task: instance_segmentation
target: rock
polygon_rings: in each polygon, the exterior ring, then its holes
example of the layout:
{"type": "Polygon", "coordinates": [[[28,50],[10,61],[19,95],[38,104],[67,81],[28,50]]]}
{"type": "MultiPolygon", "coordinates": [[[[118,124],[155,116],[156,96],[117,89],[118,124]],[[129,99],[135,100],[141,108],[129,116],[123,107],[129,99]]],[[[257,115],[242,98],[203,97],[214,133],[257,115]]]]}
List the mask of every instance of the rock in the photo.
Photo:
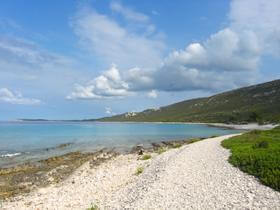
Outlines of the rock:
{"type": "Polygon", "coordinates": [[[142,155],[144,151],[144,149],[143,145],[138,145],[134,146],[131,150],[131,153],[137,153],[138,155],[142,155]]]}
{"type": "Polygon", "coordinates": [[[143,153],[144,153],[142,149],[141,148],[138,152],[138,155],[143,155],[143,153]]]}

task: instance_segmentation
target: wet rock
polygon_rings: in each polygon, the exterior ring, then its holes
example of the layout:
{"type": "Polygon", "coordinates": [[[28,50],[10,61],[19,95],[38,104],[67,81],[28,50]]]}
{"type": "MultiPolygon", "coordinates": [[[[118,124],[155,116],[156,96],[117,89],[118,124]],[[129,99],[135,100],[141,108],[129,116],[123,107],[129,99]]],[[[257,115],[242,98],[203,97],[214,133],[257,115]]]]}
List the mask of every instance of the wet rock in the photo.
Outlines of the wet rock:
{"type": "Polygon", "coordinates": [[[138,155],[142,155],[144,151],[144,149],[143,145],[138,145],[134,146],[131,150],[131,153],[137,153],[138,155]]]}
{"type": "MultiPolygon", "coordinates": [[[[90,161],[98,155],[102,153],[101,151],[93,153],[86,153],[74,152],[70,153],[60,156],[53,157],[43,160],[31,163],[27,163],[8,168],[4,168],[0,169],[0,181],[1,185],[0,190],[0,200],[15,196],[16,195],[29,192],[35,189],[47,186],[47,185],[60,182],[67,178],[70,174],[84,163],[90,161]]],[[[104,154],[100,160],[104,160],[104,158],[109,159],[108,152],[105,157],[104,154]]]]}
{"type": "Polygon", "coordinates": [[[61,144],[56,147],[56,148],[61,149],[62,149],[71,145],[73,145],[73,143],[63,143],[65,144],[61,144]]]}

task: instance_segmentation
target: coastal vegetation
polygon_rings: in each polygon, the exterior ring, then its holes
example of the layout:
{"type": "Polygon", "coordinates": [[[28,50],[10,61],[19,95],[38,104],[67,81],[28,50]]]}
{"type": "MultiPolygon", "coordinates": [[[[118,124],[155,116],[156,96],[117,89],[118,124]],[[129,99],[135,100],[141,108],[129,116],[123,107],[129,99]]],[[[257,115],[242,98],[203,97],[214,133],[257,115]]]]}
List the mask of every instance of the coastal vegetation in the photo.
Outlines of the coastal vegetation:
{"type": "Polygon", "coordinates": [[[161,154],[169,150],[170,149],[174,149],[179,148],[184,145],[191,144],[202,140],[205,138],[193,138],[189,139],[176,141],[164,142],[164,146],[162,145],[153,144],[155,145],[154,151],[158,154],[161,154]]]}
{"type": "Polygon", "coordinates": [[[243,171],[256,177],[264,184],[280,192],[280,127],[273,128],[275,129],[264,131],[252,131],[248,133],[225,140],[222,142],[222,146],[226,148],[231,150],[231,155],[229,159],[229,162],[243,171]]]}
{"type": "Polygon", "coordinates": [[[139,175],[142,173],[143,173],[144,169],[142,166],[140,167],[139,167],[136,169],[136,173],[134,174],[139,175]]]}
{"type": "Polygon", "coordinates": [[[167,151],[169,149],[166,147],[162,147],[164,146],[160,147],[156,150],[156,153],[161,154],[167,151]]]}
{"type": "Polygon", "coordinates": [[[141,158],[141,160],[147,160],[151,158],[151,155],[149,154],[144,154],[141,158]]]}
{"type": "Polygon", "coordinates": [[[193,99],[184,101],[167,106],[154,109],[148,109],[144,111],[131,114],[127,113],[95,120],[93,121],[106,121],[110,122],[115,121],[156,122],[196,122],[219,123],[249,123],[256,122],[260,124],[280,122],[280,80],[276,80],[274,81],[221,93],[210,97],[193,99]]]}
{"type": "Polygon", "coordinates": [[[27,163],[8,168],[0,168],[0,200],[3,199],[3,200],[16,195],[29,192],[37,188],[45,187],[51,184],[55,184],[60,182],[66,179],[70,175],[78,168],[86,162],[89,162],[91,167],[95,167],[100,164],[110,159],[117,155],[113,152],[106,152],[106,156],[102,150],[93,153],[89,153],[73,152],[60,156],[51,157],[47,159],[34,162],[27,163]]]}
{"type": "Polygon", "coordinates": [[[89,210],[99,210],[98,206],[94,204],[92,204],[90,208],[86,209],[89,210]]]}
{"type": "Polygon", "coordinates": [[[172,146],[172,148],[179,148],[183,145],[180,143],[174,143],[172,146]]]}

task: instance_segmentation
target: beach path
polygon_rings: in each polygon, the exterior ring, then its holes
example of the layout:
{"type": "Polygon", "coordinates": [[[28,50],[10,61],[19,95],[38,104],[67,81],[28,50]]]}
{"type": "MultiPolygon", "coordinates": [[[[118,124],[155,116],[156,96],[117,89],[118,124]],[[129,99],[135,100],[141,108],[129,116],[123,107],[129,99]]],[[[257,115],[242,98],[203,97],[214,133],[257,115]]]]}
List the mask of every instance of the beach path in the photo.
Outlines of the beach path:
{"type": "Polygon", "coordinates": [[[221,141],[235,135],[229,135],[209,139],[183,146],[177,149],[172,149],[159,155],[155,153],[150,160],[143,161],[137,159],[137,155],[121,155],[101,165],[94,168],[90,168],[88,163],[84,165],[65,181],[56,186],[52,186],[32,192],[28,195],[15,198],[14,201],[5,202],[1,205],[5,209],[85,209],[91,207],[91,203],[99,207],[99,209],[234,209],[259,209],[263,208],[272,209],[280,209],[280,193],[273,190],[261,184],[253,177],[242,172],[227,162],[230,152],[221,146],[221,141]],[[140,167],[144,168],[143,173],[135,175],[136,170],[140,167]]]}

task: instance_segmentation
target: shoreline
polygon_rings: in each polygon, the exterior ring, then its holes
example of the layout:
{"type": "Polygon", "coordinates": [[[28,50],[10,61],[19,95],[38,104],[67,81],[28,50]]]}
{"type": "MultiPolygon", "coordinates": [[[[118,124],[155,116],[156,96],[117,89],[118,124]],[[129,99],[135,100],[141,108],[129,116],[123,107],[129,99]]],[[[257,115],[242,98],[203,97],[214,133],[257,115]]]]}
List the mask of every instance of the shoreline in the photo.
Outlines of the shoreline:
{"type": "MultiPolygon", "coordinates": [[[[193,138],[188,139],[178,140],[163,141],[155,143],[152,142],[148,148],[142,144],[131,147],[129,150],[120,152],[111,148],[107,148],[90,152],[82,152],[78,151],[72,152],[71,151],[58,156],[54,155],[47,158],[16,164],[9,166],[0,168],[0,186],[3,190],[0,190],[0,199],[7,198],[19,194],[32,191],[36,188],[46,187],[45,186],[63,181],[75,171],[79,167],[87,162],[97,162],[101,163],[121,154],[124,155],[129,154],[135,154],[139,153],[139,150],[146,153],[152,153],[162,147],[166,147],[169,148],[176,144],[180,146],[191,142],[193,138]],[[24,180],[22,178],[26,176],[24,180]],[[74,161],[69,161],[69,159],[74,161]]],[[[254,129],[269,129],[275,125],[270,125],[260,126],[256,124],[238,125],[229,125],[217,123],[190,123],[168,122],[169,124],[203,124],[208,126],[223,127],[227,129],[244,130],[244,132],[254,129]]],[[[64,144],[57,146],[60,148],[66,147],[71,144],[64,144]]],[[[167,123],[167,122],[152,122],[155,123],[167,123]]],[[[198,138],[202,140],[206,138],[198,138]]],[[[134,121],[129,123],[135,123],[134,121]]],[[[144,123],[150,123],[149,121],[144,123]]]]}
{"type": "MultiPolygon", "coordinates": [[[[183,131],[178,135],[169,131],[169,133],[162,133],[153,128],[151,134],[149,134],[150,130],[145,137],[138,137],[138,135],[124,138],[125,140],[120,139],[120,143],[118,143],[118,137],[112,139],[108,138],[104,140],[102,137],[89,136],[80,141],[79,139],[83,139],[83,134],[78,134],[81,136],[70,138],[70,136],[66,139],[56,144],[54,139],[50,145],[38,146],[37,148],[21,149],[18,147],[14,147],[5,146],[5,142],[2,150],[0,150],[0,168],[5,168],[28,162],[32,162],[66,154],[72,152],[80,151],[81,152],[94,152],[104,148],[111,149],[115,147],[117,152],[123,152],[127,151],[136,144],[142,144],[148,147],[153,142],[167,141],[177,139],[175,140],[180,140],[188,138],[203,137],[208,137],[212,135],[220,135],[234,133],[241,131],[231,128],[210,128],[215,125],[205,124],[207,125],[200,125],[197,123],[186,123],[174,122],[166,123],[158,122],[150,123],[146,122],[142,123],[138,122],[128,122],[131,124],[147,124],[142,126],[151,128],[160,126],[160,128],[165,128],[164,124],[172,126],[172,124],[178,124],[174,127],[178,127],[182,130],[181,126],[185,126],[187,131],[187,132],[183,131]],[[212,130],[213,132],[197,132],[197,130],[192,134],[191,128],[199,127],[199,129],[212,130]],[[158,132],[155,136],[153,135],[154,131],[158,132]],[[190,127],[190,131],[188,132],[188,127],[190,127]],[[155,124],[163,124],[161,126],[155,124]],[[112,140],[116,138],[116,142],[112,140]],[[195,124],[194,127],[190,125],[195,124]],[[95,140],[98,143],[94,143],[95,140]]],[[[96,127],[103,127],[103,125],[108,123],[101,123],[96,127]]],[[[36,136],[36,133],[32,132],[31,136],[36,136]]],[[[114,122],[117,124],[124,124],[126,123],[114,122]]],[[[137,127],[139,125],[133,125],[137,127]]],[[[43,137],[42,140],[46,140],[43,137]]],[[[26,139],[22,140],[26,142],[26,139]]],[[[112,124],[113,128],[114,124],[112,124]]]]}
{"type": "Polygon", "coordinates": [[[118,123],[136,124],[140,123],[155,124],[190,124],[207,125],[215,127],[219,127],[224,128],[239,130],[255,130],[253,129],[262,130],[267,130],[272,129],[280,125],[280,124],[270,123],[262,125],[259,125],[259,124],[255,122],[251,123],[238,124],[230,123],[229,124],[225,123],[217,123],[197,122],[172,122],[150,121],[152,122],[146,121],[88,121],[76,120],[78,121],[72,120],[74,121],[68,120],[53,120],[37,121],[34,120],[30,121],[0,121],[0,122],[15,123],[37,123],[35,122],[42,123],[46,123],[50,122],[50,123],[54,122],[69,123],[101,123],[99,124],[105,123],[103,124],[110,123],[115,123],[120,124],[118,123]]]}
{"type": "Polygon", "coordinates": [[[168,149],[182,146],[183,145],[188,144],[205,139],[206,138],[189,138],[191,139],[163,141],[151,143],[151,146],[147,147],[141,144],[133,146],[130,150],[122,152],[107,148],[92,152],[86,152],[84,153],[79,151],[66,153],[66,154],[58,156],[54,156],[47,158],[5,167],[0,169],[0,201],[11,198],[34,191],[34,190],[46,187],[50,185],[61,183],[73,174],[78,168],[87,163],[93,167],[95,167],[108,161],[115,157],[122,155],[137,155],[145,153],[154,153],[161,148],[165,148],[168,149]]]}
{"type": "MultiPolygon", "coordinates": [[[[187,144],[192,143],[192,139],[177,140],[163,141],[155,143],[151,143],[151,147],[144,147],[144,145],[136,145],[128,151],[122,153],[114,151],[114,149],[102,149],[98,151],[83,153],[78,151],[76,152],[71,152],[58,156],[53,156],[49,158],[26,163],[4,168],[0,168],[0,199],[7,199],[16,197],[21,194],[24,195],[29,193],[52,185],[56,185],[66,180],[74,174],[81,167],[86,164],[90,164],[93,167],[111,160],[116,157],[130,155],[140,157],[139,154],[146,153],[156,153],[159,149],[164,148],[167,150],[171,148],[178,148],[187,144]]],[[[191,123],[169,122],[154,122],[152,123],[184,124],[203,124],[208,126],[223,127],[226,129],[244,130],[244,132],[255,129],[266,130],[277,126],[271,124],[262,126],[255,124],[238,125],[232,124],[210,123],[191,123]]],[[[197,139],[193,139],[194,142],[206,138],[201,138],[197,139]]],[[[68,146],[68,144],[62,144],[60,147],[68,146]]],[[[129,123],[135,123],[134,121],[129,123]]],[[[149,121],[144,123],[150,123],[149,121]]]]}
{"type": "MultiPolygon", "coordinates": [[[[113,121],[109,122],[103,121],[93,121],[92,122],[97,123],[130,123],[135,124],[139,123],[156,124],[189,124],[206,125],[214,127],[224,128],[238,130],[267,130],[272,129],[280,125],[280,124],[274,124],[270,123],[268,124],[260,125],[257,123],[238,124],[234,124],[218,123],[212,123],[194,122],[159,122],[161,121],[155,122],[148,122],[144,121],[140,122],[136,121],[135,122],[131,121],[113,121]]],[[[86,121],[86,122],[90,122],[92,121],[86,121]]]]}
{"type": "Polygon", "coordinates": [[[250,209],[259,208],[276,208],[280,201],[280,193],[260,184],[255,178],[242,172],[227,162],[230,152],[220,146],[221,141],[240,134],[235,134],[205,139],[194,144],[187,144],[174,148],[162,153],[149,152],[151,158],[143,160],[136,152],[125,155],[121,154],[99,165],[90,166],[89,162],[85,162],[66,179],[59,183],[43,188],[37,189],[27,194],[23,194],[9,199],[2,203],[2,209],[46,209],[50,208],[59,209],[86,209],[96,205],[100,209],[175,209],[181,209],[187,206],[196,209],[204,209],[208,207],[213,209],[222,208],[246,208],[250,209]],[[136,173],[140,167],[142,169],[140,173],[136,173]]]}

